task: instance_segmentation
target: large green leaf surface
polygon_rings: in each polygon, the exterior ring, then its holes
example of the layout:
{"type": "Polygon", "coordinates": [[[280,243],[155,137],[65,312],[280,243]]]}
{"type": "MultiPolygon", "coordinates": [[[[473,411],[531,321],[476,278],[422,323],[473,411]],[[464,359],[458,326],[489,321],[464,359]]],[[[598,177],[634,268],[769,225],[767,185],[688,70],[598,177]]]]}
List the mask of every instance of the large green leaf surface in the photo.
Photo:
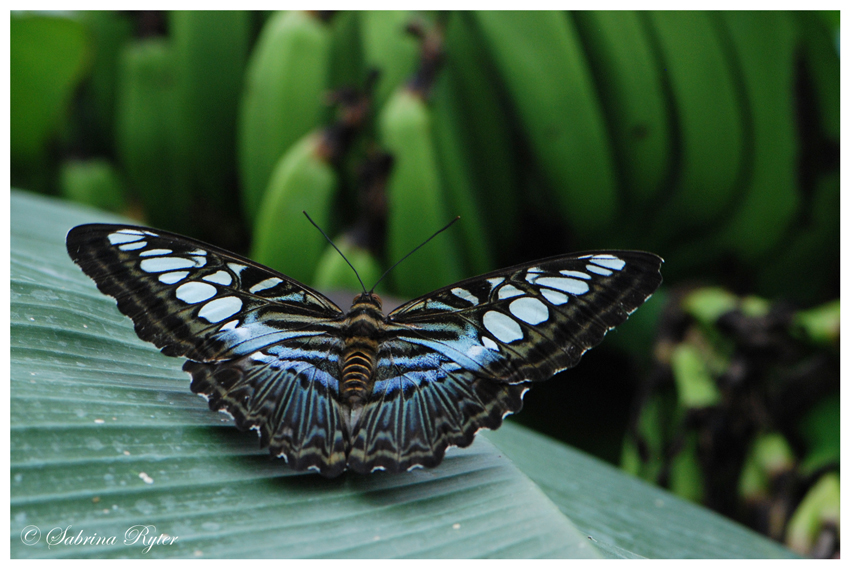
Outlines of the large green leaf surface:
{"type": "Polygon", "coordinates": [[[238,433],[226,416],[209,412],[204,400],[190,393],[181,360],[166,357],[134,335],[133,326],[68,258],[63,244],[66,231],[78,223],[118,220],[105,214],[18,191],[11,198],[11,557],[783,557],[790,552],[730,522],[528,430],[510,424],[479,438],[469,449],[453,449],[439,468],[396,475],[347,475],[329,481],[314,474],[294,473],[258,447],[255,433],[238,433]],[[147,527],[146,540],[166,533],[169,544],[126,543],[140,527],[147,527]]]}

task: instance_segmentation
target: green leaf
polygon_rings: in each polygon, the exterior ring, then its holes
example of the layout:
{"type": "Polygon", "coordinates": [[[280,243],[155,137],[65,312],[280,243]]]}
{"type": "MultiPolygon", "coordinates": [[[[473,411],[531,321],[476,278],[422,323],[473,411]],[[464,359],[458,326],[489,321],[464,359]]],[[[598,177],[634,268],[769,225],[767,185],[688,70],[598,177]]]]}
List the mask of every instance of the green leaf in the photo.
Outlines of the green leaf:
{"type": "Polygon", "coordinates": [[[208,412],[204,402],[190,393],[179,359],[167,358],[135,336],[132,326],[67,257],[63,241],[68,228],[80,223],[118,220],[114,216],[15,191],[11,200],[11,557],[595,557],[599,556],[716,557],[783,557],[790,552],[714,514],[687,503],[546,438],[510,424],[465,449],[453,449],[439,468],[397,475],[345,475],[329,481],[313,474],[293,473],[258,447],[254,433],[239,433],[225,416],[208,412]],[[134,528],[148,527],[147,542],[126,543],[134,528]],[[166,543],[146,547],[159,534],[167,534],[166,543]]]}
{"type": "Polygon", "coordinates": [[[607,555],[628,557],[637,556],[656,558],[762,558],[793,557],[793,552],[713,512],[679,498],[594,458],[532,431],[509,425],[498,431],[487,434],[487,438],[511,459],[595,545],[607,555]]]}

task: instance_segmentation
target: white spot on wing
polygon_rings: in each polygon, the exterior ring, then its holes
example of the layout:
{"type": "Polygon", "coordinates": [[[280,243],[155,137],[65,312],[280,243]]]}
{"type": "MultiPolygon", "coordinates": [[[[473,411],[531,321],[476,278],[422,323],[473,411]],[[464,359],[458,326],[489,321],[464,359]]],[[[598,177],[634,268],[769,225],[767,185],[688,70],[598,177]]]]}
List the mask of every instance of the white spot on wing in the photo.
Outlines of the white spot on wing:
{"type": "Polygon", "coordinates": [[[144,257],[159,256],[171,254],[174,251],[167,249],[153,249],[140,253],[139,257],[144,257]]]}
{"type": "MultiPolygon", "coordinates": [[[[198,313],[199,317],[203,318],[212,323],[217,323],[232,316],[241,310],[243,303],[238,297],[232,296],[226,296],[211,301],[205,304],[198,313]]],[[[238,323],[237,319],[222,326],[221,330],[235,328],[238,323]]]]}
{"type": "Polygon", "coordinates": [[[222,285],[227,286],[232,284],[232,278],[229,272],[222,270],[220,270],[215,273],[203,277],[202,280],[222,285]]]}
{"type": "Polygon", "coordinates": [[[228,267],[235,273],[240,276],[241,272],[247,267],[245,265],[234,263],[227,263],[228,267]]]}
{"type": "Polygon", "coordinates": [[[205,256],[207,255],[207,251],[201,249],[197,249],[188,253],[190,255],[205,256]]]}
{"type": "Polygon", "coordinates": [[[560,273],[565,276],[578,278],[586,280],[590,280],[591,276],[585,273],[579,271],[565,270],[561,270],[560,273]]]}
{"type": "Polygon", "coordinates": [[[174,284],[184,279],[189,275],[189,271],[177,271],[175,272],[170,272],[160,275],[158,280],[164,284],[174,284]]]}
{"type": "Polygon", "coordinates": [[[496,311],[489,311],[484,314],[483,323],[486,329],[498,339],[503,342],[509,343],[523,338],[522,330],[517,322],[508,316],[496,311]]]}
{"type": "Polygon", "coordinates": [[[143,271],[150,273],[155,273],[189,268],[195,266],[195,261],[181,257],[156,257],[141,261],[140,266],[143,271]]]}
{"type": "Polygon", "coordinates": [[[524,294],[523,292],[512,285],[508,284],[499,289],[497,296],[498,299],[502,299],[511,298],[516,296],[520,296],[524,294]]]}
{"type": "Polygon", "coordinates": [[[112,245],[118,245],[138,241],[141,239],[143,234],[140,232],[136,232],[128,233],[126,229],[115,233],[109,234],[107,238],[112,245]]]}
{"type": "Polygon", "coordinates": [[[119,247],[120,250],[125,251],[135,250],[143,248],[147,246],[147,241],[137,241],[139,242],[134,242],[121,245],[119,247]]]}
{"type": "Polygon", "coordinates": [[[250,288],[249,292],[253,293],[257,293],[274,287],[278,284],[282,282],[282,280],[276,277],[270,277],[261,281],[250,288]]]}
{"type": "Polygon", "coordinates": [[[554,305],[561,305],[567,302],[569,298],[567,295],[557,291],[546,288],[542,288],[540,292],[544,298],[554,305]]]}
{"type": "Polygon", "coordinates": [[[614,272],[604,267],[597,266],[593,264],[589,264],[585,267],[588,271],[602,276],[611,276],[614,272]]]}
{"type": "Polygon", "coordinates": [[[178,299],[190,304],[195,304],[206,300],[212,297],[216,294],[217,290],[214,286],[205,283],[195,282],[189,282],[182,285],[176,289],[175,293],[178,299]]]}
{"type": "MultiPolygon", "coordinates": [[[[219,328],[219,331],[227,331],[232,330],[238,326],[239,322],[238,318],[237,320],[232,320],[226,323],[219,328]]],[[[218,299],[221,300],[223,299],[218,299]]]]}
{"type": "Polygon", "coordinates": [[[497,344],[489,338],[485,336],[481,338],[481,340],[482,344],[487,348],[494,351],[499,351],[498,344],[497,344]]]}
{"type": "Polygon", "coordinates": [[[490,285],[491,286],[491,290],[498,286],[503,282],[504,282],[504,278],[502,277],[493,277],[495,278],[491,278],[487,279],[487,281],[490,285]]]}
{"type": "Polygon", "coordinates": [[[591,258],[591,262],[598,265],[618,271],[622,270],[626,264],[625,261],[613,255],[607,254],[595,255],[591,258]]]}
{"type": "Polygon", "coordinates": [[[564,277],[541,277],[535,280],[536,285],[555,289],[569,294],[578,295],[585,294],[589,289],[588,285],[585,281],[564,277]]]}
{"type": "Polygon", "coordinates": [[[478,305],[479,302],[476,296],[472,294],[467,290],[459,287],[457,287],[450,290],[456,296],[472,304],[473,306],[478,305]]]}
{"type": "Polygon", "coordinates": [[[535,325],[545,321],[549,318],[549,311],[545,304],[536,298],[526,297],[515,299],[509,304],[509,309],[512,314],[521,320],[531,325],[535,325]]]}

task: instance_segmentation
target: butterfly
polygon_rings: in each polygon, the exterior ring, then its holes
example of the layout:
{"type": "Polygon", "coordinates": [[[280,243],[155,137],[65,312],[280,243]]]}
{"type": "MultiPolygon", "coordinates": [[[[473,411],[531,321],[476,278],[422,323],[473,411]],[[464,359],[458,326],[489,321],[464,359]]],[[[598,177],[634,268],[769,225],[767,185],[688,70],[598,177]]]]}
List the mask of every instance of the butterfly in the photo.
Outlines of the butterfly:
{"type": "Polygon", "coordinates": [[[468,447],[480,429],[498,429],[505,416],[521,410],[523,395],[535,383],[576,365],[584,352],[600,343],[608,330],[620,324],[652,294],[661,283],[661,258],[651,253],[631,251],[597,251],[552,257],[503,269],[455,283],[410,301],[384,316],[380,297],[370,291],[357,295],[347,313],[317,291],[278,272],[240,256],[190,238],[163,231],[127,225],[91,224],[74,227],[67,235],[67,252],[103,293],[116,298],[118,309],[133,321],[138,337],[159,347],[164,355],[187,358],[182,368],[192,376],[191,390],[207,399],[211,410],[229,413],[240,430],[256,429],[262,444],[296,470],[313,470],[331,478],[348,469],[362,474],[379,470],[397,472],[439,465],[448,446],[468,447]]]}

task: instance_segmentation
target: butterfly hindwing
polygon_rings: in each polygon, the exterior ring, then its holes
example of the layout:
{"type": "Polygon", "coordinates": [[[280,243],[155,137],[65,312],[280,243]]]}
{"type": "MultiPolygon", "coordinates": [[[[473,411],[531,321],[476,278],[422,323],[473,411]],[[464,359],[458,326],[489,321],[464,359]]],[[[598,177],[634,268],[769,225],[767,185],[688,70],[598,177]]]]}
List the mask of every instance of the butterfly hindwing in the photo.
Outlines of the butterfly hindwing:
{"type": "Polygon", "coordinates": [[[648,253],[619,251],[588,253],[546,259],[462,281],[405,304],[389,314],[388,336],[379,349],[371,398],[364,407],[358,428],[353,432],[350,462],[360,469],[404,470],[414,466],[431,466],[436,455],[438,463],[448,446],[468,446],[479,428],[497,428],[505,415],[519,411],[523,394],[533,382],[548,379],[558,372],[577,364],[583,352],[601,342],[607,331],[621,323],[653,293],[661,281],[659,257],[648,253]]]}
{"type": "Polygon", "coordinates": [[[139,337],[153,343],[167,355],[189,358],[183,368],[193,376],[192,390],[208,398],[212,410],[227,411],[240,429],[255,428],[274,453],[284,457],[301,470],[313,466],[332,476],[344,468],[346,431],[339,404],[338,361],[343,343],[337,331],[345,316],[329,299],[295,281],[247,259],[182,236],[141,227],[95,224],[75,227],[67,236],[68,255],[95,281],[102,292],[116,298],[120,311],[132,319],[139,337]]]}
{"type": "Polygon", "coordinates": [[[187,361],[182,368],[193,376],[192,390],[208,398],[211,409],[228,411],[242,431],[252,428],[259,432],[262,447],[268,447],[272,455],[284,457],[296,471],[312,468],[329,477],[338,475],[345,469],[348,444],[348,432],[344,418],[340,412],[338,382],[314,366],[300,362],[269,357],[260,362],[254,356],[244,356],[235,360],[217,364],[209,364],[187,361]]]}
{"type": "Polygon", "coordinates": [[[501,425],[505,415],[519,411],[522,405],[522,397],[530,384],[512,384],[490,381],[467,370],[448,358],[427,348],[400,341],[385,341],[378,353],[375,384],[352,436],[349,467],[358,472],[370,472],[377,469],[398,472],[417,467],[431,467],[440,463],[448,446],[464,447],[470,445],[477,431],[483,428],[496,429],[501,425]]]}

